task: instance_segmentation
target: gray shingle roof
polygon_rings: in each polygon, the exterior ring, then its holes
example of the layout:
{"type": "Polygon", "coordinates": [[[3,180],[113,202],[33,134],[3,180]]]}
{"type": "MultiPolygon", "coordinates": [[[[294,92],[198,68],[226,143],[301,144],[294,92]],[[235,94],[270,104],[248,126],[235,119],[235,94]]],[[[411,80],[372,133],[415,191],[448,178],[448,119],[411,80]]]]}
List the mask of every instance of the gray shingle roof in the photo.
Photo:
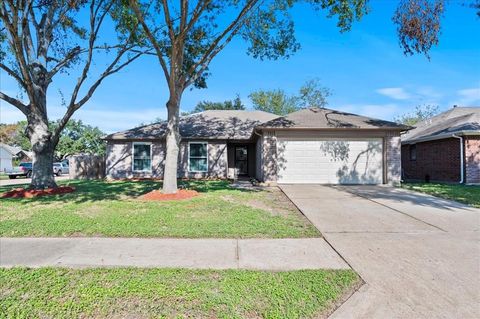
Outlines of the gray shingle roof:
{"type": "Polygon", "coordinates": [[[410,131],[402,137],[402,143],[411,143],[417,141],[424,141],[449,137],[454,134],[461,135],[467,133],[480,135],[480,107],[455,107],[449,110],[417,124],[416,128],[410,131]]]}
{"type": "MultiPolygon", "coordinates": [[[[278,117],[277,115],[261,111],[212,110],[181,117],[180,122],[180,135],[184,138],[218,139],[247,140],[251,138],[254,128],[260,124],[278,117]]],[[[109,140],[140,139],[163,139],[166,132],[166,121],[161,122],[107,135],[105,139],[109,140]]]]}
{"type": "Polygon", "coordinates": [[[408,130],[410,127],[392,122],[367,117],[330,109],[312,107],[310,108],[304,109],[270,121],[265,123],[260,126],[262,128],[304,128],[327,129],[343,128],[346,129],[383,129],[404,130],[408,130]]]}
{"type": "Polygon", "coordinates": [[[16,155],[23,150],[19,147],[9,145],[2,143],[0,143],[0,146],[10,153],[12,155],[16,155]]]}

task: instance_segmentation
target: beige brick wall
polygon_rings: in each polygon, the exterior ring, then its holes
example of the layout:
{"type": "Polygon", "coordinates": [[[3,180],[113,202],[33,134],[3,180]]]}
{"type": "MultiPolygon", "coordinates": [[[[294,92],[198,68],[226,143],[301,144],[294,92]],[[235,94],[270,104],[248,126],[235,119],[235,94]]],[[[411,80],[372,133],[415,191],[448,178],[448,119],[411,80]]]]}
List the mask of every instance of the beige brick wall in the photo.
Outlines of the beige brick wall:
{"type": "MultiPolygon", "coordinates": [[[[133,172],[132,167],[132,142],[114,142],[110,141],[107,145],[106,166],[106,177],[110,179],[135,178],[162,178],[163,174],[165,154],[165,144],[162,142],[152,142],[152,172],[133,172]]],[[[209,169],[208,173],[192,173],[188,171],[188,142],[182,142],[180,146],[178,169],[178,174],[179,178],[202,178],[206,177],[227,178],[227,150],[225,142],[208,142],[208,153],[209,157],[208,161],[209,169]]]]}
{"type": "Polygon", "coordinates": [[[182,142],[180,148],[178,171],[178,178],[227,178],[228,167],[227,148],[226,142],[209,141],[208,144],[208,172],[204,173],[197,173],[188,171],[188,142],[182,142]]]}
{"type": "Polygon", "coordinates": [[[165,154],[164,142],[152,142],[152,172],[133,172],[132,167],[132,142],[115,142],[109,141],[107,145],[106,160],[106,177],[110,179],[135,178],[161,178],[163,175],[163,169],[165,154]]]}
{"type": "Polygon", "coordinates": [[[387,183],[392,185],[396,185],[400,184],[401,178],[401,143],[400,136],[386,136],[385,139],[386,149],[385,153],[386,157],[386,173],[387,183]]]}
{"type": "Polygon", "coordinates": [[[467,136],[463,139],[465,139],[465,182],[468,184],[480,184],[480,137],[476,136],[467,136]]]}
{"type": "Polygon", "coordinates": [[[269,183],[273,183],[277,181],[277,140],[275,132],[269,132],[267,131],[263,133],[263,137],[261,141],[262,143],[262,151],[263,155],[262,164],[262,168],[263,182],[269,183]]]}

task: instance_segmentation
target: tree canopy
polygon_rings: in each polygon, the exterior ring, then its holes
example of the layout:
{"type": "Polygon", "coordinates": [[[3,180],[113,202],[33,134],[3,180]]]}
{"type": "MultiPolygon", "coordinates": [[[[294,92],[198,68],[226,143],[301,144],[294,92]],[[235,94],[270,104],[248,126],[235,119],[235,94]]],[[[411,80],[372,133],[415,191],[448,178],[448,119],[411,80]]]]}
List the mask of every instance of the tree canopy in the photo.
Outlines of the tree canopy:
{"type": "MultiPolygon", "coordinates": [[[[105,134],[97,127],[93,127],[84,123],[80,120],[75,120],[71,119],[66,125],[60,136],[54,155],[56,160],[62,160],[70,155],[83,153],[86,154],[105,155],[106,149],[106,143],[101,139],[105,134]]],[[[11,145],[20,147],[24,150],[31,151],[31,145],[29,140],[25,133],[27,125],[27,121],[20,121],[14,124],[0,124],[0,136],[2,142],[11,145]]],[[[50,127],[56,127],[59,121],[51,121],[49,124],[50,127]]]]}
{"type": "Polygon", "coordinates": [[[118,1],[112,0],[73,1],[67,0],[46,1],[42,0],[2,0],[0,4],[0,67],[3,76],[8,76],[18,83],[19,93],[16,97],[1,89],[0,98],[15,107],[25,115],[27,121],[26,134],[30,141],[35,162],[31,184],[32,188],[56,187],[52,168],[53,154],[65,126],[76,111],[89,101],[96,90],[107,77],[119,71],[146,52],[141,50],[142,45],[141,36],[132,24],[130,29],[123,28],[118,13],[121,8],[118,1]],[[72,73],[77,74],[77,80],[73,82],[69,92],[63,92],[65,111],[63,115],[53,128],[50,124],[48,110],[48,91],[52,83],[64,75],[73,77],[72,73]],[[107,24],[113,29],[114,36],[104,37],[107,24]],[[106,62],[103,67],[98,57],[102,52],[106,62]],[[96,65],[98,72],[94,72],[92,65],[96,65]]]}
{"type": "Polygon", "coordinates": [[[306,107],[325,107],[328,103],[327,99],[331,94],[331,90],[321,85],[319,79],[312,79],[314,80],[309,80],[299,89],[299,93],[294,95],[288,95],[283,89],[267,90],[259,90],[251,93],[249,96],[252,102],[254,109],[263,111],[283,116],[306,107]]]}
{"type": "Polygon", "coordinates": [[[436,105],[425,104],[423,105],[418,105],[413,112],[407,113],[395,118],[395,122],[403,124],[413,126],[421,121],[426,120],[438,114],[440,108],[436,105]]]}
{"type": "Polygon", "coordinates": [[[190,114],[197,113],[209,110],[245,110],[245,107],[242,102],[239,96],[237,95],[235,99],[231,100],[227,100],[222,102],[202,101],[198,103],[192,111],[186,114],[190,114]]]}

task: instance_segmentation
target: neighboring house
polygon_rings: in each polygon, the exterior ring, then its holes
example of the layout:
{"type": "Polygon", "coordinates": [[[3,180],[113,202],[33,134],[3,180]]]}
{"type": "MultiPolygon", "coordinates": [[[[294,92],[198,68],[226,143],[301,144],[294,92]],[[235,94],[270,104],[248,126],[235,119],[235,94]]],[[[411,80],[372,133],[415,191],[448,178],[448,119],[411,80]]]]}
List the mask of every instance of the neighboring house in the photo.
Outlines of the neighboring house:
{"type": "Polygon", "coordinates": [[[14,160],[20,162],[26,162],[31,161],[31,152],[24,151],[20,147],[16,147],[12,146],[2,143],[0,143],[0,171],[3,172],[6,170],[12,169],[14,160]]]}
{"type": "MultiPolygon", "coordinates": [[[[328,109],[308,108],[283,117],[260,111],[207,111],[183,117],[180,121],[180,133],[182,137],[177,175],[181,178],[234,178],[241,176],[253,178],[266,183],[320,183],[343,184],[368,184],[399,183],[401,174],[400,133],[409,128],[395,123],[328,109]]],[[[165,154],[165,142],[166,122],[160,122],[105,136],[107,141],[106,172],[108,178],[162,178],[165,154]]]]}
{"type": "Polygon", "coordinates": [[[480,107],[455,107],[430,119],[419,123],[416,128],[410,131],[402,137],[402,161],[403,175],[406,180],[435,181],[474,184],[480,183],[480,107]]]}

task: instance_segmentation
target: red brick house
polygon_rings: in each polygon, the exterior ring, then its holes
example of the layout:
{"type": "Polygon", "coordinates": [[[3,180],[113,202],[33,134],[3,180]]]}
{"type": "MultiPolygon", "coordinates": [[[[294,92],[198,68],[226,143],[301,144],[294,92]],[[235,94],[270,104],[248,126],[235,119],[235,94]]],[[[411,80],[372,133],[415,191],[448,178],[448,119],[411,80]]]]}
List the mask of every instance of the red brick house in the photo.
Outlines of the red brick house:
{"type": "Polygon", "coordinates": [[[415,129],[411,130],[402,136],[402,174],[404,180],[433,181],[472,184],[480,184],[480,107],[453,107],[453,108],[430,119],[419,123],[415,129]]]}

